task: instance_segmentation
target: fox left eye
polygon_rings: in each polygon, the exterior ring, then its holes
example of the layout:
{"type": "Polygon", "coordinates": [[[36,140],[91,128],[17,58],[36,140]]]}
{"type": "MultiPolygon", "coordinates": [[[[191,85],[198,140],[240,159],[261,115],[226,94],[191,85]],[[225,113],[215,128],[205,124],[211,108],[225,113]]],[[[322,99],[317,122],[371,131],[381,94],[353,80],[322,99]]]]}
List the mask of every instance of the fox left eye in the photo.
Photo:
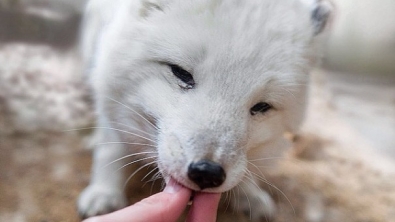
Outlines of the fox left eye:
{"type": "Polygon", "coordinates": [[[253,115],[255,115],[259,113],[264,113],[270,110],[271,108],[272,110],[272,106],[269,104],[265,102],[261,102],[256,104],[250,109],[250,114],[253,115]]]}
{"type": "Polygon", "coordinates": [[[170,67],[173,74],[180,80],[184,83],[185,83],[185,85],[183,84],[179,86],[182,88],[187,89],[191,89],[194,87],[195,83],[193,76],[187,71],[180,67],[180,66],[172,64],[169,64],[169,68],[170,67]]]}

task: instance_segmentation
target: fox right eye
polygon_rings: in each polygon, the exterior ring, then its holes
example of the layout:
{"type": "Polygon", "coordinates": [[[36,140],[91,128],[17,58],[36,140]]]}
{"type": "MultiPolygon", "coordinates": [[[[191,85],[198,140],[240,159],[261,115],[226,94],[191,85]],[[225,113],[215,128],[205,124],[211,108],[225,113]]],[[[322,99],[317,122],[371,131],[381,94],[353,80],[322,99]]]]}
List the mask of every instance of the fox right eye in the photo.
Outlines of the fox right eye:
{"type": "Polygon", "coordinates": [[[250,114],[253,115],[255,115],[259,113],[265,113],[271,109],[273,108],[269,103],[263,102],[262,102],[255,104],[250,110],[250,114]]]}
{"type": "Polygon", "coordinates": [[[182,84],[179,84],[180,87],[184,89],[191,89],[194,87],[195,83],[193,76],[187,71],[180,67],[180,66],[172,64],[169,64],[169,68],[170,67],[173,74],[180,80],[182,84]]]}

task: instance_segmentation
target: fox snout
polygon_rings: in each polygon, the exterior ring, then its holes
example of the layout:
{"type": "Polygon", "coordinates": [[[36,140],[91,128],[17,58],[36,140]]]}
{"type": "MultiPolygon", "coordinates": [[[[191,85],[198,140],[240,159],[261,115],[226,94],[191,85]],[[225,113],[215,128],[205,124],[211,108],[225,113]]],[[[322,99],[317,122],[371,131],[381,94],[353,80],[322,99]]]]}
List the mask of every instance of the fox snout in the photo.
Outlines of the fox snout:
{"type": "Polygon", "coordinates": [[[204,160],[196,161],[198,162],[193,162],[189,165],[187,174],[189,179],[199,186],[200,189],[211,188],[219,187],[224,182],[226,178],[226,174],[224,170],[221,165],[215,162],[208,160],[202,159],[204,160]]]}

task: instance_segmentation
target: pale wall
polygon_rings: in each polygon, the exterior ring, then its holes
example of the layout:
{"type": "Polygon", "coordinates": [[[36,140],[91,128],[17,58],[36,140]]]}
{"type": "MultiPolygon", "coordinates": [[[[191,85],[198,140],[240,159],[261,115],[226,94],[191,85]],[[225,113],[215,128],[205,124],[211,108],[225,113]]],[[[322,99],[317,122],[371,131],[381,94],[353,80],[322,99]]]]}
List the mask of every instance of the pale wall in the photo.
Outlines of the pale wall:
{"type": "Polygon", "coordinates": [[[375,73],[382,72],[395,74],[395,0],[334,0],[336,7],[336,11],[330,36],[328,45],[326,49],[326,58],[325,63],[331,67],[362,72],[375,73]]]}

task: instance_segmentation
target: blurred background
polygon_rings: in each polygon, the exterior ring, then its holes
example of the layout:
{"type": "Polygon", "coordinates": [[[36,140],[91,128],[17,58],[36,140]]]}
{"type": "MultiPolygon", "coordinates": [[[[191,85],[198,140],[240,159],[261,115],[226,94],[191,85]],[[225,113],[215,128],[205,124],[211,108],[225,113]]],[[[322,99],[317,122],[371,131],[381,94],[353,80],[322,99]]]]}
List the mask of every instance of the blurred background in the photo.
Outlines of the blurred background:
{"type": "Polygon", "coordinates": [[[329,43],[326,49],[326,66],[336,70],[343,71],[369,73],[379,73],[394,74],[395,66],[395,15],[394,11],[395,6],[395,2],[391,0],[370,1],[368,0],[339,0],[334,1],[337,8],[337,14],[335,18],[332,32],[329,39],[329,43]]]}
{"type": "MultiPolygon", "coordinates": [[[[78,221],[74,203],[79,191],[88,184],[90,165],[90,150],[84,149],[90,130],[81,130],[64,133],[65,129],[74,129],[92,126],[94,117],[88,89],[84,83],[78,51],[78,39],[81,16],[85,4],[85,0],[0,0],[0,221],[78,221]]],[[[395,182],[395,72],[395,0],[333,0],[336,10],[324,50],[322,68],[316,70],[311,83],[323,91],[311,90],[311,116],[323,115],[309,128],[328,129],[319,136],[323,140],[335,140],[336,132],[359,143],[347,143],[354,147],[344,146],[340,149],[348,149],[355,153],[368,153],[365,159],[361,158],[361,163],[373,168],[375,182],[389,185],[383,188],[375,183],[370,184],[372,190],[381,189],[384,193],[376,194],[393,198],[385,201],[389,204],[395,203],[395,185],[376,175],[382,175],[395,182]],[[326,104],[318,109],[314,98],[326,104]],[[333,118],[342,123],[337,125],[328,119],[333,118]]],[[[348,210],[334,210],[332,199],[325,195],[311,196],[311,190],[304,196],[293,196],[297,189],[286,187],[282,178],[290,175],[285,173],[272,177],[287,193],[292,201],[300,202],[302,197],[305,204],[294,214],[290,213],[289,206],[285,204],[283,215],[292,215],[288,219],[284,216],[275,221],[389,221],[395,217],[395,210],[383,206],[370,214],[355,213],[362,211],[369,212],[369,206],[358,205],[356,210],[351,203],[348,210]],[[310,204],[320,208],[309,208],[310,204]]],[[[366,187],[354,192],[358,197],[366,187]]],[[[318,148],[315,138],[312,143],[314,150],[318,148]]],[[[342,185],[349,188],[354,185],[346,183],[342,185]]],[[[357,170],[366,169],[358,165],[357,170]]]]}

